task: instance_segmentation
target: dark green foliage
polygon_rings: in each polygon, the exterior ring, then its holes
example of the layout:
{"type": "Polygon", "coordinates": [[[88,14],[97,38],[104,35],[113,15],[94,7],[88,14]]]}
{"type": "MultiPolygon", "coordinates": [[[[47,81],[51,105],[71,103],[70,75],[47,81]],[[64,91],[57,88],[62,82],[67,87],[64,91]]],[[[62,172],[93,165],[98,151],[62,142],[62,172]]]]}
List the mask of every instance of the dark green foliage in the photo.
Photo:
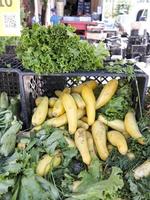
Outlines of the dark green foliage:
{"type": "Polygon", "coordinates": [[[21,60],[25,68],[35,72],[39,74],[58,73],[67,72],[71,72],[79,70],[87,70],[85,71],[95,70],[103,67],[103,60],[109,55],[108,51],[104,47],[104,45],[100,43],[97,48],[85,41],[81,41],[79,37],[74,33],[74,29],[68,26],[68,27],[61,24],[53,27],[47,27],[34,24],[32,29],[26,28],[23,30],[21,38],[17,50],[17,55],[21,60]]]}
{"type": "Polygon", "coordinates": [[[119,83],[119,87],[116,93],[112,98],[105,106],[100,109],[100,112],[104,114],[107,118],[109,120],[119,119],[123,120],[125,116],[125,115],[131,107],[132,105],[132,101],[131,97],[132,97],[131,87],[129,83],[125,81],[120,81],[119,83]]]}

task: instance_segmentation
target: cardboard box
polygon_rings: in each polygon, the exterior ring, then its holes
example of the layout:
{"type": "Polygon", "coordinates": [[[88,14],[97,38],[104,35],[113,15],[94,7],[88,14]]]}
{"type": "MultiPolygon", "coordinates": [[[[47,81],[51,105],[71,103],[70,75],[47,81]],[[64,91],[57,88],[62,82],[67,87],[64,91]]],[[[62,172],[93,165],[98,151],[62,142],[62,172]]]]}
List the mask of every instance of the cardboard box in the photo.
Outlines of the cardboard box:
{"type": "Polygon", "coordinates": [[[94,33],[86,32],[86,37],[87,39],[96,40],[105,40],[107,36],[107,33],[94,33]]]}

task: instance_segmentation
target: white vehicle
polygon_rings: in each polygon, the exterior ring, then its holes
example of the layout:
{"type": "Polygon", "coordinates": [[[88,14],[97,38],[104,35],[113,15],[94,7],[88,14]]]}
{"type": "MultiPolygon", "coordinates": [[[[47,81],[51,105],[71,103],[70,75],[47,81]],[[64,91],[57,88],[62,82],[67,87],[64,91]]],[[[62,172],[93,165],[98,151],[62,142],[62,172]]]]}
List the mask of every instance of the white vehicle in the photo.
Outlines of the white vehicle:
{"type": "MultiPolygon", "coordinates": [[[[139,29],[139,34],[142,35],[146,29],[150,36],[150,0],[128,0],[128,1],[130,5],[129,13],[126,13],[126,12],[122,10],[122,14],[118,15],[115,19],[115,24],[120,24],[124,31],[128,33],[130,35],[132,29],[139,29]]],[[[119,0],[107,0],[103,1],[103,8],[102,17],[103,21],[106,20],[110,20],[112,17],[112,11],[119,0]]]]}
{"type": "Polygon", "coordinates": [[[131,25],[130,23],[131,29],[138,29],[139,31],[139,35],[143,35],[144,33],[144,31],[145,29],[150,36],[150,2],[148,3],[139,3],[132,6],[129,17],[130,17],[131,21],[131,25]]]}

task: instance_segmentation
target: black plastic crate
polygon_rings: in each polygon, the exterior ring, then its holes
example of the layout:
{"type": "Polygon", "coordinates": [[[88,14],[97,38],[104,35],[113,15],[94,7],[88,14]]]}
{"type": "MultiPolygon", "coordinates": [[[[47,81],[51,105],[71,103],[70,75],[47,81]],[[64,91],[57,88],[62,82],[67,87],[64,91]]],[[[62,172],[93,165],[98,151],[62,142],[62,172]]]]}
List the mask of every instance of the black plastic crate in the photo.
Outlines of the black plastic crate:
{"type": "MultiPolygon", "coordinates": [[[[40,76],[36,75],[33,73],[26,73],[22,74],[23,89],[24,93],[23,98],[24,102],[24,106],[26,109],[24,113],[24,122],[27,128],[30,126],[32,113],[33,109],[35,106],[35,98],[38,96],[42,96],[46,95],[49,97],[54,96],[54,91],[57,90],[62,89],[66,87],[71,87],[82,83],[88,80],[95,80],[100,84],[104,84],[108,82],[111,78],[123,79],[127,78],[125,74],[121,74],[111,73],[103,71],[98,71],[94,72],[78,72],[74,73],[56,74],[52,74],[48,76],[40,76]]],[[[139,113],[138,112],[138,116],[140,114],[139,109],[139,101],[143,107],[144,101],[144,97],[145,95],[148,82],[148,75],[145,74],[142,70],[138,69],[136,69],[136,79],[137,81],[132,81],[133,95],[133,100],[135,108],[139,113]],[[139,91],[136,90],[136,82],[137,82],[139,90],[139,91]],[[140,95],[140,99],[136,98],[138,97],[138,91],[140,95]]]]}
{"type": "Polygon", "coordinates": [[[5,49],[6,54],[11,54],[16,55],[16,46],[12,45],[13,46],[6,46],[5,49]]]}
{"type": "Polygon", "coordinates": [[[0,68],[0,92],[4,92],[2,91],[8,92],[6,93],[10,96],[14,96],[20,94],[20,88],[19,79],[19,75],[17,71],[15,70],[3,68],[0,68]]]}
{"type": "MultiPolygon", "coordinates": [[[[20,95],[20,112],[19,116],[23,123],[24,122],[25,122],[26,117],[26,113],[25,115],[26,110],[24,101],[23,97],[24,93],[23,89],[22,76],[21,74],[24,70],[21,63],[16,57],[14,54],[5,54],[0,56],[0,92],[1,92],[5,91],[8,95],[13,97],[17,95],[20,95]]],[[[23,124],[23,128],[26,128],[26,123],[25,123],[23,124]]]]}
{"type": "MultiPolygon", "coordinates": [[[[18,110],[19,111],[18,115],[19,119],[23,122],[25,121],[24,106],[24,103],[22,101],[22,93],[23,89],[22,91],[20,81],[21,80],[23,79],[20,79],[20,75],[18,71],[18,70],[13,69],[5,68],[0,67],[0,94],[1,92],[5,92],[7,93],[9,97],[14,97],[18,95],[20,95],[20,102],[18,110]]],[[[26,124],[23,124],[23,128],[26,128],[26,124]]]]}
{"type": "Polygon", "coordinates": [[[19,73],[20,70],[20,72],[22,71],[26,71],[23,67],[21,63],[16,57],[16,55],[12,54],[4,54],[0,56],[0,71],[3,67],[3,71],[8,68],[9,69],[15,69],[19,71],[15,71],[19,73]]]}
{"type": "MultiPolygon", "coordinates": [[[[54,95],[54,91],[59,89],[63,89],[65,87],[71,87],[88,80],[94,79],[99,83],[103,84],[108,82],[112,78],[127,78],[125,74],[121,74],[111,73],[105,71],[87,72],[66,73],[64,74],[51,74],[47,76],[39,76],[34,73],[30,72],[23,68],[22,64],[17,58],[12,55],[4,55],[0,57],[0,91],[6,91],[10,96],[14,96],[20,93],[21,99],[21,113],[22,121],[24,122],[25,128],[29,128],[31,119],[32,111],[34,107],[34,100],[37,96],[46,95],[50,97],[54,95]]],[[[137,99],[138,93],[136,89],[136,82],[132,80],[133,96],[133,100],[136,110],[139,111],[139,100],[143,106],[144,102],[144,99],[147,87],[148,81],[148,75],[141,70],[137,68],[135,70],[136,73],[137,83],[139,87],[140,100],[137,99]]]]}
{"type": "Polygon", "coordinates": [[[132,45],[131,52],[132,57],[136,56],[137,55],[146,55],[147,47],[147,45],[132,45]]]}

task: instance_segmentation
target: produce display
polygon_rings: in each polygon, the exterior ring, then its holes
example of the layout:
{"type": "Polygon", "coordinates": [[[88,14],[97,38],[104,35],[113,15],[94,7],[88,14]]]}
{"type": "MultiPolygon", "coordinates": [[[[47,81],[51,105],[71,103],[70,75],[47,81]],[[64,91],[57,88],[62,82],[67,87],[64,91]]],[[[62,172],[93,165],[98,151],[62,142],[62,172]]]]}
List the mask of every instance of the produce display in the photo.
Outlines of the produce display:
{"type": "Polygon", "coordinates": [[[72,27],[63,25],[61,24],[56,26],[50,27],[41,26],[35,23],[32,28],[24,28],[18,45],[17,46],[17,56],[21,61],[25,69],[41,74],[56,73],[80,71],[89,71],[103,68],[103,61],[108,57],[109,53],[107,49],[105,48],[103,43],[101,43],[96,47],[90,44],[84,40],[80,40],[80,37],[73,32],[75,31],[72,27]]]}
{"type": "MultiPolygon", "coordinates": [[[[150,104],[149,91],[146,100],[146,108],[143,112],[140,107],[140,114],[134,109],[133,96],[131,86],[132,79],[137,82],[133,62],[122,60],[124,61],[107,62],[106,59],[109,55],[103,43],[99,43],[97,47],[82,40],[74,33],[75,30],[69,26],[59,25],[48,28],[35,24],[30,28],[24,28],[20,39],[16,38],[17,44],[17,55],[25,69],[40,74],[94,71],[98,69],[108,72],[118,73],[118,78],[107,81],[104,85],[99,83],[95,80],[90,80],[74,86],[55,91],[53,97],[45,96],[38,96],[35,100],[35,106],[31,118],[31,127],[27,130],[21,130],[23,125],[20,120],[19,97],[9,97],[5,91],[0,94],[0,200],[92,200],[150,200],[150,125],[149,120],[150,114],[149,109],[150,104]],[[121,79],[119,73],[125,74],[126,78],[121,79]],[[140,119],[136,117],[140,115],[140,119]]],[[[137,83],[135,90],[139,91],[137,83]]],[[[1,52],[4,53],[4,45],[1,52]]],[[[11,64],[6,66],[13,67],[11,64]]],[[[139,93],[137,98],[140,99],[139,93]]]]}
{"type": "MultiPolygon", "coordinates": [[[[99,86],[95,80],[91,80],[70,88],[66,88],[62,91],[56,90],[54,96],[49,98],[45,96],[36,98],[31,122],[33,126],[31,130],[23,131],[16,135],[15,146],[9,153],[3,153],[1,145],[0,168],[0,199],[4,200],[8,199],[19,200],[29,199],[58,200],[129,200],[135,199],[144,200],[150,200],[150,131],[148,127],[149,121],[146,116],[137,122],[133,108],[131,88],[129,81],[113,79],[104,85],[99,86]],[[120,104],[118,98],[123,99],[120,104]]],[[[7,98],[7,94],[1,93],[1,109],[9,110],[7,101],[2,101],[7,98]]],[[[6,117],[2,117],[3,110],[1,111],[0,116],[1,121],[6,117]]],[[[9,136],[4,140],[10,144],[9,136]]],[[[16,130],[15,135],[20,130],[16,130]]],[[[14,135],[14,132],[8,135],[14,135]]],[[[4,130],[2,125],[1,131],[4,130]]],[[[1,137],[1,143],[3,142],[1,137]]]]}
{"type": "Polygon", "coordinates": [[[16,143],[16,135],[20,130],[22,128],[22,124],[21,122],[17,120],[18,112],[18,107],[19,101],[18,97],[13,97],[9,98],[6,92],[2,92],[0,95],[0,157],[3,156],[7,156],[11,154],[14,151],[16,143]]]}
{"type": "Polygon", "coordinates": [[[127,155],[128,149],[126,139],[131,137],[141,144],[144,144],[144,138],[142,134],[139,129],[132,106],[131,93],[131,88],[128,82],[122,81],[123,80],[112,79],[100,89],[97,89],[98,86],[95,80],[88,81],[72,88],[66,88],[62,91],[55,91],[56,96],[48,99],[48,97],[38,97],[35,101],[37,106],[34,111],[32,118],[32,125],[34,126],[33,130],[40,130],[44,125],[57,128],[66,128],[70,135],[75,135],[74,137],[75,143],[80,153],[85,164],[90,165],[91,159],[88,148],[87,135],[86,130],[90,131],[93,137],[94,142],[100,159],[105,160],[108,158],[109,154],[107,147],[107,140],[112,145],[117,147],[119,152],[123,155],[127,155]],[[121,98],[123,96],[125,102],[121,102],[121,104],[116,104],[117,98],[121,98]],[[120,109],[121,116],[115,114],[117,110],[119,112],[116,107],[120,109]],[[97,90],[97,100],[94,92],[95,90],[97,90]],[[107,130],[109,126],[112,130],[107,130]],[[115,103],[110,104],[113,100],[115,103]],[[128,92],[128,98],[126,97],[128,92]],[[126,109],[124,105],[124,104],[126,104],[126,109]],[[113,109],[115,112],[113,113],[113,109]]]}

